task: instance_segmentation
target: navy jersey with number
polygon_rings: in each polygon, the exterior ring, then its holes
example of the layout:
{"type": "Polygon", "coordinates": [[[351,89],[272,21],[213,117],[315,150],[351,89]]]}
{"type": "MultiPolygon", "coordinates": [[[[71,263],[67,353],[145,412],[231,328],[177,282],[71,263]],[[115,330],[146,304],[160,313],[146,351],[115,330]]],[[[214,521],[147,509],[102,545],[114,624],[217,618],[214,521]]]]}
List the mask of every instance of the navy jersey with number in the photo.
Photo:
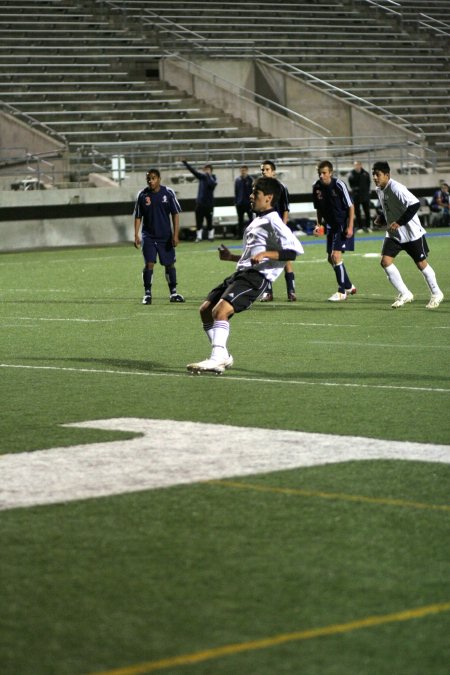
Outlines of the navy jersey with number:
{"type": "Polygon", "coordinates": [[[171,214],[181,213],[181,208],[174,191],[170,188],[160,184],[160,191],[154,192],[147,187],[140,191],[137,197],[134,212],[134,217],[142,220],[142,232],[143,236],[150,236],[155,239],[166,240],[171,237],[172,232],[171,219],[171,214]]]}
{"type": "Polygon", "coordinates": [[[318,210],[325,221],[333,230],[344,230],[347,224],[349,209],[353,203],[347,187],[343,180],[332,178],[330,185],[325,185],[318,179],[313,186],[313,199],[314,207],[318,210]]]}

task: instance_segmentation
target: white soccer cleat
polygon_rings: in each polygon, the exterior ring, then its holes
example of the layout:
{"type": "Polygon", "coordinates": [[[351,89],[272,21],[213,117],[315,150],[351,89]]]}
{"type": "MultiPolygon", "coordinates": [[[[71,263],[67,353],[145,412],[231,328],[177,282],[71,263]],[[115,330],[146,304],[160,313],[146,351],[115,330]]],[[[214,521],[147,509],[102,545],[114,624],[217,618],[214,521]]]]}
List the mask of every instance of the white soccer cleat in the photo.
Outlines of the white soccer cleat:
{"type": "Polygon", "coordinates": [[[426,306],[427,309],[434,309],[438,307],[444,298],[444,296],[442,292],[438,293],[440,294],[432,295],[429,302],[426,306]]]}
{"type": "Polygon", "coordinates": [[[406,292],[408,293],[400,294],[399,294],[397,298],[393,304],[390,306],[393,308],[398,308],[406,304],[407,303],[411,303],[414,299],[414,298],[413,294],[409,291],[406,292]]]}
{"type": "Polygon", "coordinates": [[[347,299],[347,293],[342,293],[338,291],[328,298],[328,301],[332,302],[336,302],[343,301],[347,299]]]}
{"type": "Polygon", "coordinates": [[[192,373],[197,374],[204,372],[212,372],[218,374],[224,373],[226,367],[231,367],[231,365],[226,366],[225,364],[229,357],[226,360],[220,361],[212,359],[207,359],[196,363],[188,364],[187,366],[187,370],[192,373]]]}
{"type": "Polygon", "coordinates": [[[226,358],[223,364],[225,369],[229,369],[233,366],[234,362],[234,360],[232,356],[230,355],[228,355],[227,360],[226,358]]]}

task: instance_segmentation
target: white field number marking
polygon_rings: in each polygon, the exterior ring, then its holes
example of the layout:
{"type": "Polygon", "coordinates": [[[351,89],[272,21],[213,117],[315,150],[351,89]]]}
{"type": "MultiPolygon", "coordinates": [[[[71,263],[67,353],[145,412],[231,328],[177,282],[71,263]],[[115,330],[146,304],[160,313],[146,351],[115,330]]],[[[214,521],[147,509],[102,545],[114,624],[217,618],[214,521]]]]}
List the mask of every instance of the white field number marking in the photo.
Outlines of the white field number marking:
{"type": "Polygon", "coordinates": [[[155,419],[118,418],[83,422],[66,426],[133,432],[141,435],[133,439],[82,445],[0,456],[0,510],[55,503],[141,491],[203,481],[357,460],[371,460],[384,459],[450,463],[450,446],[379,440],[369,438],[262,429],[155,419]]]}

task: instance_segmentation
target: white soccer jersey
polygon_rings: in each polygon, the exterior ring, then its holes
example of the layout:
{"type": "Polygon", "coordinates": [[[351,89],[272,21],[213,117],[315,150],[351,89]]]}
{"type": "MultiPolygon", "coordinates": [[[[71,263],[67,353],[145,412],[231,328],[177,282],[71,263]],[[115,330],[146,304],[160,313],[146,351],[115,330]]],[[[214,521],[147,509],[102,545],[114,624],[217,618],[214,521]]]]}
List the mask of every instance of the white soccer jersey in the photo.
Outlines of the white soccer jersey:
{"type": "MultiPolygon", "coordinates": [[[[388,226],[399,219],[408,207],[420,201],[403,185],[391,178],[384,189],[376,188],[377,195],[385,217],[388,226]]],[[[426,233],[420,222],[417,212],[406,225],[400,226],[395,232],[387,231],[385,235],[404,243],[417,240],[426,233]]]]}
{"type": "Polygon", "coordinates": [[[277,212],[273,210],[258,216],[247,226],[243,238],[243,252],[237,264],[237,270],[243,270],[251,268],[255,269],[265,276],[269,281],[274,282],[283,271],[286,261],[265,259],[257,265],[252,265],[251,257],[262,251],[269,251],[294,250],[300,255],[304,253],[303,247],[293,233],[283,222],[277,212]]]}

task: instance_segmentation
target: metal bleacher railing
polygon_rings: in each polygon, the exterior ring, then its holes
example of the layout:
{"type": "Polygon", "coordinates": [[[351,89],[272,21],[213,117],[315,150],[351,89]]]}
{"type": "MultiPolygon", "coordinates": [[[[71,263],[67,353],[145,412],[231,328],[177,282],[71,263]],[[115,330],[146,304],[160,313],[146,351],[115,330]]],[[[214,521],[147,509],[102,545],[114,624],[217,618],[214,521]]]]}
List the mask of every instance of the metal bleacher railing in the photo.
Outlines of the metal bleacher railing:
{"type": "MultiPolygon", "coordinates": [[[[324,155],[325,147],[327,156],[332,157],[338,167],[340,159],[345,163],[351,156],[364,156],[368,163],[388,150],[394,155],[402,171],[413,164],[433,171],[436,161],[436,154],[431,150],[423,150],[421,130],[417,129],[417,141],[384,142],[379,137],[371,136],[358,139],[358,143],[348,137],[333,137],[328,129],[311,119],[276,102],[228,80],[180,55],[171,57],[183,62],[187,73],[200,72],[213,83],[219,83],[237,98],[254,105],[256,101],[262,108],[269,108],[289,117],[315,132],[316,138],[297,136],[278,138],[249,137],[233,138],[213,138],[209,140],[190,138],[181,138],[150,141],[142,141],[136,149],[136,143],[124,141],[116,143],[98,141],[94,143],[86,142],[78,146],[80,166],[83,153],[91,157],[93,171],[105,171],[110,164],[112,156],[122,155],[130,172],[143,171],[151,162],[163,168],[174,168],[181,155],[196,161],[213,161],[216,166],[236,166],[244,162],[258,162],[269,156],[285,164],[295,164],[305,167],[314,163],[324,155]]],[[[381,114],[389,114],[380,106],[375,106],[357,96],[349,95],[381,114]]],[[[290,70],[299,70],[292,66],[287,66],[273,56],[273,62],[290,70]]],[[[402,126],[407,121],[394,114],[394,121],[402,126]]],[[[319,79],[311,76],[314,81],[319,79]]]]}
{"type": "Polygon", "coordinates": [[[447,19],[449,7],[447,0],[418,0],[418,2],[403,2],[395,0],[364,0],[367,4],[376,9],[394,16],[401,26],[411,23],[415,23],[419,29],[422,28],[431,31],[437,36],[450,37],[450,21],[447,19]]]}
{"type": "MultiPolygon", "coordinates": [[[[29,112],[25,112],[25,106],[14,113],[36,128],[41,128],[73,149],[71,172],[75,181],[81,181],[86,166],[93,171],[102,168],[102,172],[110,172],[111,157],[125,154],[127,166],[132,170],[142,170],[152,158],[162,166],[173,166],[181,154],[192,159],[209,159],[220,165],[245,161],[257,161],[267,154],[291,162],[296,158],[302,162],[314,161],[323,154],[323,144],[320,139],[327,139],[330,155],[337,159],[340,152],[344,158],[353,153],[370,152],[370,146],[380,153],[382,146],[379,138],[373,137],[356,145],[350,143],[350,139],[331,138],[329,130],[296,111],[289,110],[262,96],[256,97],[260,106],[270,108],[303,124],[317,134],[317,141],[295,137],[294,147],[292,138],[265,138],[263,134],[256,136],[235,133],[235,127],[229,125],[215,126],[213,116],[209,117],[209,133],[195,135],[195,125],[199,118],[190,118],[192,130],[169,116],[162,117],[170,126],[164,129],[165,138],[152,140],[158,134],[149,130],[149,140],[136,142],[135,123],[143,123],[145,119],[129,117],[127,130],[126,121],[103,116],[101,107],[95,112],[83,111],[83,120],[79,114],[71,114],[75,109],[52,111],[52,124],[43,122],[44,117],[40,110],[45,105],[31,96],[29,112]],[[110,122],[115,122],[125,138],[118,143],[111,143],[110,122]],[[217,129],[222,131],[225,137],[218,137],[217,129]],[[90,119],[97,125],[90,128],[90,119]],[[56,129],[61,129],[62,133],[58,135],[56,129]],[[74,130],[77,126],[81,131],[74,130]]],[[[280,44],[280,39],[288,30],[288,21],[284,22],[285,31],[274,31],[272,37],[263,45],[259,37],[245,40],[239,35],[234,38],[224,34],[225,26],[219,24],[219,30],[215,29],[213,39],[209,41],[203,28],[194,29],[195,14],[182,22],[170,17],[175,5],[179,5],[186,15],[186,3],[178,2],[169,3],[158,12],[154,10],[156,2],[126,2],[122,0],[96,0],[92,5],[120,10],[123,15],[137,13],[155,28],[155,16],[159,19],[155,35],[160,31],[164,45],[184,46],[182,52],[175,55],[189,64],[189,54],[200,54],[204,56],[216,56],[221,53],[230,58],[256,58],[356,104],[417,134],[417,142],[406,143],[403,148],[398,147],[398,160],[402,166],[421,162],[426,167],[432,167],[435,162],[435,153],[426,150],[426,157],[419,146],[425,130],[430,136],[441,133],[427,128],[441,124],[445,128],[445,120],[441,121],[440,99],[443,103],[449,97],[446,91],[433,95],[433,103],[427,103],[427,122],[421,113],[401,114],[411,102],[407,81],[403,87],[397,79],[395,98],[388,105],[390,81],[387,73],[385,82],[380,79],[372,88],[370,97],[365,97],[366,85],[349,90],[344,85],[344,80],[331,81],[321,73],[299,67],[298,62],[277,55],[277,50],[293,55],[298,48],[298,44],[289,45],[289,39],[280,44]],[[168,16],[160,16],[167,11],[168,16]]],[[[144,43],[148,48],[150,56],[175,56],[171,50],[159,45],[149,45],[147,40],[140,39],[134,46],[127,43],[126,35],[121,37],[123,43],[120,47],[115,38],[109,37],[101,41],[107,48],[107,53],[101,53],[100,59],[108,61],[112,54],[117,57],[125,56],[125,62],[134,52],[142,57],[144,43]]],[[[368,54],[373,44],[363,35],[363,29],[373,34],[373,30],[368,31],[362,25],[356,11],[352,20],[359,21],[360,40],[353,36],[348,38],[335,37],[333,49],[341,55],[350,46],[356,44],[368,54]]],[[[411,5],[415,2],[402,3],[391,0],[364,0],[364,4],[400,17],[404,21],[410,20],[404,5],[411,5]]],[[[59,31],[55,32],[53,27],[53,34],[39,47],[37,52],[45,63],[54,57],[55,47],[59,39],[59,31]]],[[[340,10],[342,21],[346,20],[342,3],[318,3],[318,7],[334,16],[340,10]]],[[[431,10],[439,4],[439,0],[429,0],[430,11],[426,20],[433,24],[437,21],[445,35],[448,27],[444,21],[440,23],[431,10]]],[[[58,58],[71,68],[69,51],[73,48],[69,44],[58,47],[58,58]]],[[[27,46],[19,41],[20,35],[12,34],[9,27],[11,44],[15,43],[21,55],[27,46]]],[[[311,39],[315,46],[305,49],[305,61],[316,54],[318,38],[313,36],[311,39]]],[[[423,48],[420,59],[433,61],[435,57],[427,51],[435,49],[431,45],[423,48]]],[[[255,92],[245,91],[242,87],[234,95],[255,100],[255,92]]],[[[315,56],[318,63],[318,68],[330,63],[328,50],[325,56],[315,56]]],[[[224,10],[220,2],[204,3],[205,11],[214,6],[217,13],[224,10]]],[[[303,3],[292,3],[279,3],[277,10],[289,5],[289,11],[304,5],[303,3]]],[[[399,48],[403,58],[410,58],[409,53],[412,47],[405,44],[399,48]]],[[[362,71],[359,67],[350,73],[351,79],[362,78],[362,71]]],[[[112,83],[117,76],[116,84],[126,83],[119,72],[113,72],[112,83]]],[[[79,78],[80,87],[72,92],[76,98],[87,84],[79,78]]],[[[273,8],[267,3],[262,3],[260,11],[272,12],[273,8]]],[[[415,18],[422,16],[420,25],[426,28],[423,18],[423,12],[415,13],[415,18]]],[[[10,85],[5,83],[3,90],[7,98],[10,85]]],[[[80,18],[78,34],[82,32],[84,19],[80,18]]],[[[41,84],[32,86],[44,89],[46,84],[41,77],[41,84]]],[[[16,61],[22,71],[26,71],[23,61],[16,61]]],[[[25,89],[20,95],[24,102],[28,93],[25,89]]],[[[297,40],[302,40],[309,30],[305,30],[297,40]]],[[[5,54],[11,48],[9,43],[4,45],[5,54]]],[[[86,14],[86,21],[92,21],[92,14],[86,14]]],[[[430,82],[426,69],[423,80],[430,82]]],[[[89,45],[99,41],[89,37],[89,45]]],[[[12,68],[10,81],[15,81],[12,68]]],[[[210,73],[211,78],[218,78],[216,74],[210,73]]],[[[107,78],[101,75],[100,84],[107,78]]],[[[99,25],[106,25],[106,21],[99,21],[99,25]]],[[[234,87],[233,83],[228,82],[227,87],[234,87]]],[[[246,23],[242,19],[242,31],[246,23]]],[[[434,88],[434,83],[430,83],[430,90],[434,88]]],[[[200,68],[192,63],[189,67],[200,68]]],[[[309,4],[310,12],[315,8],[309,4]]],[[[11,58],[11,69],[15,60],[11,58]]],[[[73,77],[72,85],[78,81],[73,77]]],[[[141,27],[146,28],[144,19],[141,27]]],[[[308,4],[304,3],[306,13],[308,4]]],[[[248,3],[256,7],[257,3],[248,3]]],[[[247,26],[249,16],[247,11],[247,26]]]]}

